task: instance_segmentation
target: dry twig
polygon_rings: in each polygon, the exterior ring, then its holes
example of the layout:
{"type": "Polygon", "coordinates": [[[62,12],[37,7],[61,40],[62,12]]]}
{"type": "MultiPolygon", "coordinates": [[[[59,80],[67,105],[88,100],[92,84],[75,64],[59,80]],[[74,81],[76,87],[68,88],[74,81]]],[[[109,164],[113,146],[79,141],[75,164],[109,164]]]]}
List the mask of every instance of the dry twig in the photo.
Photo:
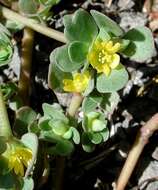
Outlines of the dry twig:
{"type": "Polygon", "coordinates": [[[144,148],[144,147],[148,142],[149,138],[158,128],[158,113],[157,113],[142,127],[138,133],[135,141],[133,146],[130,151],[126,161],[124,165],[120,175],[117,182],[116,186],[116,190],[124,190],[132,173],[141,154],[144,148]]]}

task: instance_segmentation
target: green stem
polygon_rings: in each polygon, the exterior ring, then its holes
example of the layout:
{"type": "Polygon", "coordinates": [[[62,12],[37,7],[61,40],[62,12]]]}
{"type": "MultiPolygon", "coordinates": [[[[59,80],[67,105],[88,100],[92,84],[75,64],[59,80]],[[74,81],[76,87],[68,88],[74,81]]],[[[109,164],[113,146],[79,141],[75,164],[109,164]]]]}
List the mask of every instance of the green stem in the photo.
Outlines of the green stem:
{"type": "MultiPolygon", "coordinates": [[[[63,188],[64,173],[65,165],[65,157],[59,157],[61,156],[57,157],[56,164],[56,179],[55,190],[62,190],[63,188]]],[[[83,97],[78,93],[74,93],[72,98],[71,102],[67,111],[67,113],[70,117],[74,117],[80,106],[83,100],[83,97]]]]}
{"type": "Polygon", "coordinates": [[[20,22],[21,23],[35,31],[45,35],[49,37],[57,40],[61,42],[66,43],[66,40],[63,33],[58,31],[42,25],[38,23],[32,19],[27,18],[9,9],[2,6],[0,6],[2,13],[3,16],[7,19],[20,22]]]}
{"type": "Polygon", "coordinates": [[[0,86],[0,136],[4,136],[7,137],[12,136],[12,133],[10,125],[8,116],[4,101],[1,88],[0,86]]]}

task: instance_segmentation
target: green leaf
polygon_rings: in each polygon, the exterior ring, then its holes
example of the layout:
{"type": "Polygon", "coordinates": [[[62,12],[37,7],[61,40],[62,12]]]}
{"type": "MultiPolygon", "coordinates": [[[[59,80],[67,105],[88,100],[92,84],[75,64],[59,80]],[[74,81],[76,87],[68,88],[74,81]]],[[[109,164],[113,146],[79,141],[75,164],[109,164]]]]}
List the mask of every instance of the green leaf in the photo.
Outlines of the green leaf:
{"type": "Polygon", "coordinates": [[[64,133],[63,138],[68,139],[70,139],[71,138],[73,134],[71,128],[66,132],[64,133]]]}
{"type": "Polygon", "coordinates": [[[119,25],[112,20],[110,18],[99,12],[94,10],[92,10],[90,11],[99,28],[101,29],[102,28],[106,30],[107,32],[111,33],[116,36],[120,36],[123,35],[123,31],[119,26],[119,25]]]}
{"type": "Polygon", "coordinates": [[[75,42],[71,42],[68,47],[68,53],[70,57],[70,59],[72,62],[79,63],[86,61],[87,58],[88,48],[87,44],[83,42],[77,41],[73,41],[75,42]]]}
{"type": "Polygon", "coordinates": [[[80,69],[83,64],[83,62],[80,63],[74,62],[71,61],[68,53],[68,45],[64,45],[64,46],[57,48],[51,53],[50,57],[50,61],[51,63],[55,61],[56,65],[60,68],[59,69],[65,72],[70,72],[80,69]]]}
{"type": "Polygon", "coordinates": [[[83,132],[82,135],[82,139],[81,137],[82,144],[87,145],[87,144],[91,144],[91,142],[89,138],[89,133],[87,132],[83,132]]]}
{"type": "Polygon", "coordinates": [[[100,134],[102,137],[104,142],[108,140],[109,136],[109,132],[108,128],[105,128],[104,130],[100,132],[100,134]]]}
{"type": "Polygon", "coordinates": [[[6,34],[1,32],[0,35],[0,66],[2,66],[6,65],[11,61],[13,53],[13,48],[12,44],[10,40],[6,34]]]}
{"type": "Polygon", "coordinates": [[[3,190],[8,190],[19,189],[21,187],[19,182],[16,176],[11,173],[7,173],[6,175],[0,175],[0,189],[3,190]]]}
{"type": "Polygon", "coordinates": [[[113,112],[120,100],[120,97],[118,93],[117,92],[113,92],[111,93],[107,93],[102,96],[103,97],[103,101],[102,101],[100,106],[104,109],[107,114],[108,116],[108,114],[112,114],[113,112]]]}
{"type": "Polygon", "coordinates": [[[102,135],[98,133],[89,133],[89,137],[92,143],[96,144],[100,144],[103,140],[102,135]]]}
{"type": "Polygon", "coordinates": [[[66,124],[61,120],[53,121],[55,120],[51,120],[50,119],[49,124],[52,128],[52,131],[57,135],[62,136],[68,131],[69,127],[67,124],[66,124]]]}
{"type": "Polygon", "coordinates": [[[95,22],[89,13],[88,13],[82,9],[80,9],[76,11],[72,17],[72,15],[68,15],[64,16],[64,24],[65,28],[64,33],[66,37],[69,41],[79,41],[87,43],[92,43],[94,39],[95,39],[98,32],[97,26],[95,23],[95,22]]]}
{"type": "Polygon", "coordinates": [[[98,40],[101,39],[103,41],[109,41],[111,38],[110,34],[104,29],[106,28],[100,28],[100,30],[98,36],[97,35],[98,40]]]}
{"type": "Polygon", "coordinates": [[[46,142],[56,143],[62,140],[63,140],[61,136],[56,135],[53,131],[49,130],[50,131],[41,131],[39,138],[41,140],[48,141],[46,142]]]}
{"type": "Polygon", "coordinates": [[[29,177],[28,176],[31,172],[35,163],[36,159],[37,159],[38,145],[38,140],[37,136],[33,133],[26,133],[26,134],[22,136],[21,140],[24,144],[26,146],[32,150],[32,154],[33,156],[31,162],[29,164],[25,173],[25,177],[29,177]]]}
{"type": "Polygon", "coordinates": [[[33,190],[34,188],[34,182],[32,178],[30,177],[28,178],[24,178],[24,183],[22,189],[23,190],[33,190]]]}
{"type": "Polygon", "coordinates": [[[6,26],[11,32],[15,33],[23,29],[24,27],[24,25],[23,24],[19,22],[14,20],[15,21],[11,20],[7,20],[5,26],[6,24],[6,26]]]}
{"type": "Polygon", "coordinates": [[[87,145],[82,145],[84,151],[90,153],[94,151],[95,149],[95,145],[94,144],[91,144],[87,145]]]}
{"type": "Polygon", "coordinates": [[[43,103],[42,108],[43,108],[44,116],[51,118],[55,120],[60,120],[66,122],[64,123],[68,123],[68,119],[64,114],[62,109],[59,104],[55,104],[51,105],[46,103],[43,103]]]}
{"type": "Polygon", "coordinates": [[[66,156],[70,155],[73,151],[74,150],[74,146],[70,141],[66,140],[63,140],[59,142],[55,145],[57,146],[54,146],[48,149],[48,153],[50,154],[57,155],[66,156]]]}
{"type": "Polygon", "coordinates": [[[48,131],[52,129],[50,125],[49,124],[50,119],[46,118],[47,117],[43,117],[39,119],[39,121],[38,125],[40,129],[44,131],[48,131]]]}
{"type": "Polygon", "coordinates": [[[102,121],[98,119],[97,119],[93,121],[92,130],[95,132],[99,132],[106,128],[107,122],[106,120],[102,121]]]}
{"type": "Polygon", "coordinates": [[[119,42],[121,45],[119,52],[121,53],[122,52],[127,48],[128,48],[129,44],[130,44],[130,40],[124,39],[119,39],[113,42],[119,42]]]}
{"type": "Polygon", "coordinates": [[[59,69],[56,64],[52,63],[49,66],[48,80],[48,84],[51,89],[53,90],[57,90],[59,92],[63,92],[63,80],[66,79],[70,79],[72,78],[72,74],[67,72],[64,72],[59,69]]]}
{"type": "Polygon", "coordinates": [[[87,87],[83,93],[82,92],[83,97],[87,96],[92,92],[95,87],[95,80],[93,75],[91,71],[91,78],[89,82],[87,87]]]}
{"type": "Polygon", "coordinates": [[[132,29],[125,34],[124,39],[130,40],[131,42],[127,48],[122,53],[128,57],[130,57],[130,59],[139,62],[143,62],[147,60],[153,56],[155,51],[154,44],[154,42],[152,34],[150,30],[146,27],[140,26],[141,27],[137,27],[133,29],[132,29]]]}
{"type": "Polygon", "coordinates": [[[5,137],[1,136],[0,137],[0,155],[1,153],[2,155],[3,151],[4,153],[7,148],[6,140],[5,137]]]}
{"type": "Polygon", "coordinates": [[[97,94],[94,93],[84,98],[82,105],[82,109],[85,114],[86,114],[92,111],[95,111],[96,107],[102,102],[103,98],[97,94]]]}
{"type": "Polygon", "coordinates": [[[119,65],[115,70],[114,68],[109,76],[107,76],[104,74],[99,74],[97,78],[97,80],[96,87],[99,92],[103,93],[107,93],[117,91],[124,87],[128,80],[128,74],[125,68],[123,67],[125,66],[119,65]]]}
{"type": "Polygon", "coordinates": [[[79,144],[80,142],[80,135],[77,129],[73,127],[71,127],[72,135],[73,133],[72,138],[75,144],[79,144]]]}
{"type": "Polygon", "coordinates": [[[9,31],[4,25],[0,23],[0,32],[1,34],[5,34],[6,36],[11,37],[11,33],[9,31]]]}
{"type": "Polygon", "coordinates": [[[2,90],[3,96],[5,100],[6,101],[16,94],[18,90],[18,88],[16,84],[12,82],[8,82],[10,83],[5,83],[1,85],[0,85],[2,90]]]}
{"type": "Polygon", "coordinates": [[[18,4],[20,11],[26,14],[33,14],[37,13],[39,4],[38,1],[34,0],[26,0],[28,1],[24,0],[19,0],[18,3],[18,4]]]}
{"type": "Polygon", "coordinates": [[[27,106],[23,106],[25,107],[21,107],[16,113],[16,119],[14,125],[14,129],[20,136],[26,133],[28,130],[29,125],[35,121],[37,117],[37,115],[35,111],[31,108],[27,106]]]}
{"type": "MultiPolygon", "coordinates": [[[[0,177],[2,175],[6,175],[10,170],[8,166],[8,160],[5,156],[1,155],[0,156],[0,177]]],[[[1,185],[1,180],[0,183],[1,185]]]]}

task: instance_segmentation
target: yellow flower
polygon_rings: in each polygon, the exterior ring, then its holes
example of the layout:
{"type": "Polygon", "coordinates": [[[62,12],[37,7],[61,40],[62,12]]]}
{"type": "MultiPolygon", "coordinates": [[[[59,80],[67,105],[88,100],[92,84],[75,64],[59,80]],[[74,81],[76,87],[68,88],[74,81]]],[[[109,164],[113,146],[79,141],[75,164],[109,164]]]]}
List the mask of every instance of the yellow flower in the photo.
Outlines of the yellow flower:
{"type": "Polygon", "coordinates": [[[8,143],[7,148],[7,150],[1,155],[6,159],[8,163],[8,167],[10,171],[13,170],[14,170],[15,174],[17,175],[24,176],[24,167],[26,167],[27,168],[32,158],[32,151],[29,149],[23,146],[8,143]]]}
{"type": "Polygon", "coordinates": [[[87,71],[83,73],[77,73],[73,74],[73,78],[72,80],[70,79],[65,79],[63,80],[64,88],[63,86],[64,91],[71,92],[76,92],[80,93],[84,91],[85,91],[86,87],[87,88],[90,78],[90,73],[87,71]]]}
{"type": "Polygon", "coordinates": [[[93,67],[94,68],[96,69],[98,73],[102,73],[102,72],[106,74],[106,76],[109,76],[111,72],[111,70],[116,68],[119,65],[120,61],[120,56],[117,54],[115,53],[119,51],[121,44],[117,42],[117,43],[114,44],[113,41],[106,41],[96,40],[93,45],[92,48],[88,54],[88,60],[93,67]]]}

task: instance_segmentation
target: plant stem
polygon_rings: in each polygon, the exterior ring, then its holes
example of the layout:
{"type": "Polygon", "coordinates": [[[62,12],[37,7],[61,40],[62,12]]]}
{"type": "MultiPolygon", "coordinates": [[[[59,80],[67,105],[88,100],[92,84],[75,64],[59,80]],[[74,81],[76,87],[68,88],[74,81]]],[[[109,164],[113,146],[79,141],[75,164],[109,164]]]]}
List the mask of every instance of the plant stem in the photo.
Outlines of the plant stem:
{"type": "MultiPolygon", "coordinates": [[[[65,157],[63,157],[59,156],[58,158],[57,156],[56,165],[56,179],[55,190],[62,190],[63,188],[64,171],[65,167],[65,157]]],[[[74,93],[68,109],[67,112],[70,117],[74,117],[81,104],[83,100],[83,97],[78,93],[74,93]]]]}
{"type": "Polygon", "coordinates": [[[3,136],[8,137],[12,136],[12,133],[10,125],[8,116],[6,108],[3,97],[1,87],[0,88],[0,136],[3,136]]]}
{"type": "Polygon", "coordinates": [[[42,25],[37,23],[37,22],[32,19],[27,18],[9,9],[5,7],[1,6],[2,15],[7,19],[20,22],[21,23],[35,31],[47,36],[54,39],[64,43],[66,43],[66,40],[63,33],[58,31],[42,25]]]}
{"type": "Polygon", "coordinates": [[[74,117],[76,113],[82,102],[83,98],[79,93],[74,93],[71,101],[68,109],[67,112],[69,116],[74,117]]]}
{"type": "Polygon", "coordinates": [[[19,82],[18,84],[19,94],[23,101],[24,106],[29,104],[30,86],[30,77],[31,67],[32,57],[32,53],[34,38],[34,31],[27,27],[25,27],[22,41],[22,45],[21,62],[21,66],[19,82]]]}
{"type": "Polygon", "coordinates": [[[150,137],[155,131],[156,130],[158,130],[158,113],[157,113],[142,127],[138,133],[135,141],[128,155],[128,157],[124,165],[120,175],[117,182],[116,186],[116,190],[124,190],[133,171],[140,156],[140,155],[148,141],[150,137]]]}

